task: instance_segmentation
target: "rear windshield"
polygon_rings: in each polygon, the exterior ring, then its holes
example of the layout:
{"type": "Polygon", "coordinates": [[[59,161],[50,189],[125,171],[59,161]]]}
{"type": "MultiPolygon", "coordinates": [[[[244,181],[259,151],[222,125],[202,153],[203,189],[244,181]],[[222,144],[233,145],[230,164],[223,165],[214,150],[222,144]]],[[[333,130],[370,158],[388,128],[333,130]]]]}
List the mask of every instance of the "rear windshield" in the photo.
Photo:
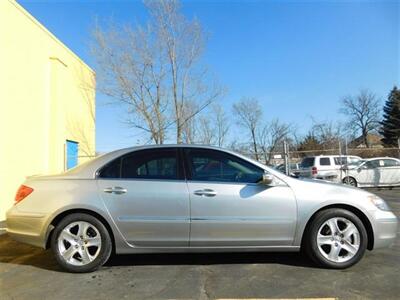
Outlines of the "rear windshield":
{"type": "Polygon", "coordinates": [[[315,158],[313,157],[306,157],[305,159],[304,157],[300,165],[301,168],[306,168],[314,166],[314,164],[315,158]]]}

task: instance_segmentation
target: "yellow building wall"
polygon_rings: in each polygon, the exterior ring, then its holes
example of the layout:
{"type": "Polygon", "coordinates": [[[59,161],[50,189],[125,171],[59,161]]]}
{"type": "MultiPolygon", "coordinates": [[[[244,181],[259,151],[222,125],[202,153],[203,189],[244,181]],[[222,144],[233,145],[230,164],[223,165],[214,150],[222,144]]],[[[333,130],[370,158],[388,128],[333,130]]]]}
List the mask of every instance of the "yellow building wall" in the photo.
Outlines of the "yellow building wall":
{"type": "Polygon", "coordinates": [[[17,3],[11,0],[0,0],[0,221],[4,220],[6,210],[13,205],[15,192],[27,176],[64,172],[66,163],[66,140],[79,142],[79,164],[95,155],[95,75],[92,70],[17,3]]]}

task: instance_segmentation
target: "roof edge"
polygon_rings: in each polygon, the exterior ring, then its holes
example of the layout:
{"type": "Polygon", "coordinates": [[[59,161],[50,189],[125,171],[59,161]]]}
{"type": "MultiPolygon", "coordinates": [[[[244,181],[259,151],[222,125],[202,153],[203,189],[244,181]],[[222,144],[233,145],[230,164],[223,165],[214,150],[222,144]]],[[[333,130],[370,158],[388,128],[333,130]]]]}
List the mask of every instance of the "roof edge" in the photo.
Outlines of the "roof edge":
{"type": "Polygon", "coordinates": [[[49,36],[58,44],[62,47],[70,54],[81,63],[88,68],[91,72],[95,74],[95,71],[75,53],[61,41],[51,32],[38,20],[32,15],[20,4],[15,0],[8,0],[8,3],[9,2],[13,5],[22,13],[27,17],[37,26],[49,36]]]}

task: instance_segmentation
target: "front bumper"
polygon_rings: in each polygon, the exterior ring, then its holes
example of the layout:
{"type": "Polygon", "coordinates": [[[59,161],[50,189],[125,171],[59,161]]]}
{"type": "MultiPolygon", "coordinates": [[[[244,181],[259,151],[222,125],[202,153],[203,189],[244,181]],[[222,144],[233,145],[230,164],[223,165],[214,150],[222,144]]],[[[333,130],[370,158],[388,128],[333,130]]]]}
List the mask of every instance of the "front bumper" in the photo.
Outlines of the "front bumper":
{"type": "Polygon", "coordinates": [[[377,210],[373,212],[374,226],[374,249],[388,247],[395,241],[397,232],[398,225],[398,221],[396,216],[392,212],[388,211],[377,210]]]}
{"type": "Polygon", "coordinates": [[[37,213],[28,213],[19,211],[17,207],[15,206],[7,211],[6,216],[6,231],[9,235],[13,239],[21,242],[44,248],[46,247],[46,230],[44,230],[46,221],[47,220],[46,215],[37,213]]]}

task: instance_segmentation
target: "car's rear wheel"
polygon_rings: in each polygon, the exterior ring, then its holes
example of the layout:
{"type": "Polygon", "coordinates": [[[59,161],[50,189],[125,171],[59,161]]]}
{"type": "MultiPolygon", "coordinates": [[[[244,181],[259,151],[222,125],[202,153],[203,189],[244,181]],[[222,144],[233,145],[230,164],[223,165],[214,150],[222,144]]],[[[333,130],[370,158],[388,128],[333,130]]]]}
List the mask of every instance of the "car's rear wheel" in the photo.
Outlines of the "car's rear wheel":
{"type": "Polygon", "coordinates": [[[81,213],[74,213],[63,218],[57,225],[52,235],[51,242],[51,247],[57,261],[61,267],[70,272],[90,272],[96,270],[106,262],[110,256],[112,249],[112,242],[108,231],[104,224],[92,215],[81,213]]]}
{"type": "Polygon", "coordinates": [[[357,182],[355,178],[348,176],[349,177],[345,177],[343,180],[343,183],[351,186],[357,187],[357,182]]]}
{"type": "Polygon", "coordinates": [[[313,220],[307,232],[305,244],[308,255],[318,264],[325,267],[340,269],[346,268],[351,266],[358,262],[364,254],[367,247],[368,238],[366,230],[360,219],[354,214],[347,210],[334,208],[322,211],[317,214],[313,220]]]}

